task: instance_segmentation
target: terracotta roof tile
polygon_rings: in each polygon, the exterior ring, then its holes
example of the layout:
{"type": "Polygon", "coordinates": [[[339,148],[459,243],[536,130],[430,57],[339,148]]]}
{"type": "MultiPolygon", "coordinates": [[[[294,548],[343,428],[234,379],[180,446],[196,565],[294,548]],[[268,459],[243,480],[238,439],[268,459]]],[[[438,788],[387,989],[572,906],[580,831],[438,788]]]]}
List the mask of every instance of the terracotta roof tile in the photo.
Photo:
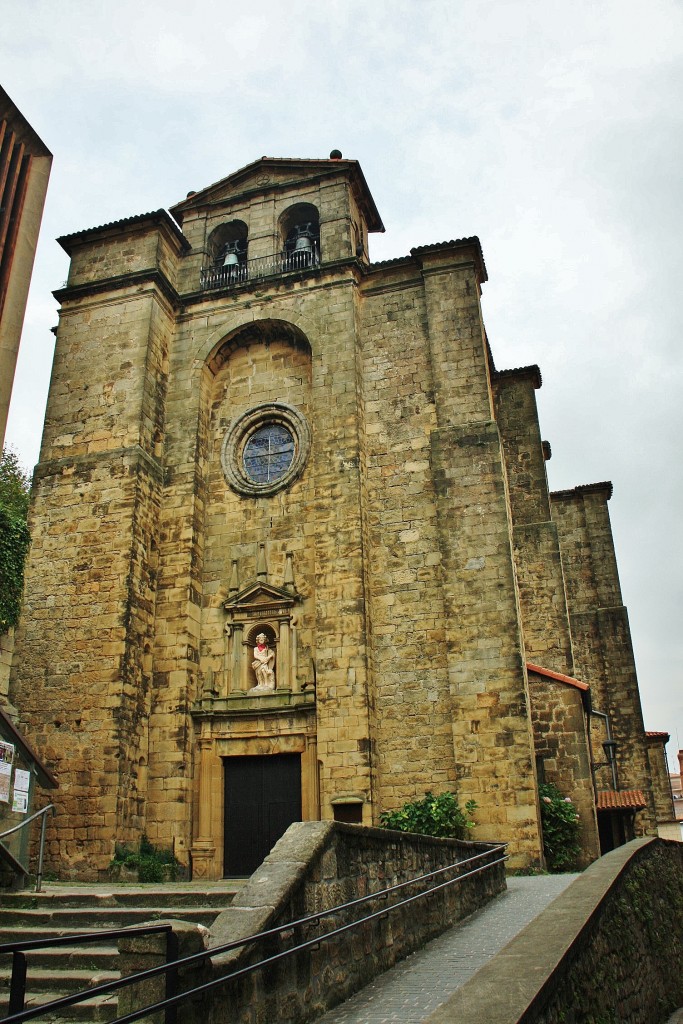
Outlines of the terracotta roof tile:
{"type": "Polygon", "coordinates": [[[670,739],[670,734],[666,732],[660,731],[646,731],[645,735],[648,738],[652,738],[664,740],[667,743],[670,739]]]}
{"type": "Polygon", "coordinates": [[[568,684],[582,691],[589,691],[590,687],[589,684],[563,674],[552,671],[531,663],[527,663],[527,670],[548,678],[568,684]]]}
{"type": "Polygon", "coordinates": [[[642,790],[622,790],[620,791],[602,791],[597,794],[597,810],[638,810],[646,808],[647,805],[642,790]]]}

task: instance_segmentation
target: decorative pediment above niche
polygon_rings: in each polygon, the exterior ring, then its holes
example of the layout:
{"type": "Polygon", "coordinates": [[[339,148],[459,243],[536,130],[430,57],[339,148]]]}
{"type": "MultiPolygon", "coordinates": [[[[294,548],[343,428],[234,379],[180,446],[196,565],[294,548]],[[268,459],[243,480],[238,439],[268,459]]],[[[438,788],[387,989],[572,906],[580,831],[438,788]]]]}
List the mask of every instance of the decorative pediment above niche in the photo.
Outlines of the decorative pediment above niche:
{"type": "Polygon", "coordinates": [[[301,691],[297,668],[297,620],[294,609],[302,600],[295,587],[293,569],[293,553],[286,553],[284,577],[282,586],[269,582],[264,543],[259,546],[255,576],[242,588],[239,583],[237,560],[233,560],[228,596],[223,606],[227,614],[225,626],[226,646],[225,656],[227,697],[273,695],[276,691],[294,693],[301,691]]]}
{"type": "Polygon", "coordinates": [[[253,582],[242,590],[233,598],[227,600],[224,604],[224,609],[235,617],[248,617],[256,612],[262,614],[271,609],[276,614],[281,610],[288,610],[301,600],[300,596],[283,588],[258,582],[253,582]]]}
{"type": "Polygon", "coordinates": [[[286,553],[284,578],[282,587],[269,582],[265,553],[265,544],[260,543],[258,552],[255,577],[250,580],[247,585],[240,589],[238,574],[238,561],[233,559],[231,577],[227,599],[224,603],[224,608],[233,621],[245,621],[254,615],[272,614],[279,617],[283,615],[291,616],[292,607],[303,599],[295,589],[293,567],[293,555],[290,551],[286,553]]]}

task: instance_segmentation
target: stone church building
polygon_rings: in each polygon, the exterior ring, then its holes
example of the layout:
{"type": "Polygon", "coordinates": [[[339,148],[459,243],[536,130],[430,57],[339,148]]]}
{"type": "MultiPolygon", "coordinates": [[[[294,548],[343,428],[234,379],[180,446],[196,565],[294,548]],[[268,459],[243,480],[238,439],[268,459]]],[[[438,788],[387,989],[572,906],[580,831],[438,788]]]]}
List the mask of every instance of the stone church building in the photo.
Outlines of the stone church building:
{"type": "Polygon", "coordinates": [[[334,152],[329,159],[260,159],[171,207],[59,238],[71,261],[67,285],[55,293],[62,307],[34,500],[23,622],[18,632],[10,696],[25,730],[60,782],[49,846],[50,865],[64,876],[95,878],[105,873],[116,843],[148,838],[173,849],[195,878],[249,874],[292,820],[326,818],[370,825],[405,801],[452,788],[477,804],[475,839],[509,841],[513,867],[542,864],[538,780],[554,781],[581,811],[584,862],[633,833],[654,830],[655,809],[627,616],[622,603],[607,507],[612,485],[601,482],[550,495],[535,400],[539,367],[496,370],[481,316],[480,294],[488,275],[477,237],[420,246],[403,258],[371,263],[367,236],[385,230],[359,164],[334,152]]]}

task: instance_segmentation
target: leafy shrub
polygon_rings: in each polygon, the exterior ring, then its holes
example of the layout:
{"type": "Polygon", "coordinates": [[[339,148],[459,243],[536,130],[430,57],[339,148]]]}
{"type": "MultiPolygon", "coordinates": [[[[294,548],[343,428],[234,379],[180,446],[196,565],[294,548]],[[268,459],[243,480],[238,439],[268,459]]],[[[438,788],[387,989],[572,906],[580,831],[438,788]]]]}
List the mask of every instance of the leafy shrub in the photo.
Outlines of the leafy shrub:
{"type": "Polygon", "coordinates": [[[456,793],[447,792],[437,796],[428,791],[422,800],[415,802],[407,802],[398,810],[391,812],[383,812],[380,816],[380,825],[388,829],[440,837],[464,839],[475,823],[470,818],[476,808],[476,803],[472,800],[466,802],[464,810],[460,807],[456,793]]]}
{"type": "Polygon", "coordinates": [[[123,867],[131,871],[137,871],[138,881],[142,883],[154,883],[175,880],[179,864],[173,853],[172,849],[155,847],[144,834],[137,848],[124,844],[116,844],[114,857],[110,865],[110,869],[118,870],[123,867]]]}
{"type": "Polygon", "coordinates": [[[30,477],[22,470],[14,453],[5,449],[0,457],[0,633],[5,632],[17,623],[19,616],[24,576],[24,564],[30,542],[30,537],[26,523],[29,501],[30,477]]]}
{"type": "Polygon", "coordinates": [[[579,837],[580,827],[579,817],[571,800],[563,796],[553,784],[544,783],[539,786],[543,843],[547,866],[551,872],[560,872],[573,870],[576,866],[576,861],[580,853],[579,837]]]}

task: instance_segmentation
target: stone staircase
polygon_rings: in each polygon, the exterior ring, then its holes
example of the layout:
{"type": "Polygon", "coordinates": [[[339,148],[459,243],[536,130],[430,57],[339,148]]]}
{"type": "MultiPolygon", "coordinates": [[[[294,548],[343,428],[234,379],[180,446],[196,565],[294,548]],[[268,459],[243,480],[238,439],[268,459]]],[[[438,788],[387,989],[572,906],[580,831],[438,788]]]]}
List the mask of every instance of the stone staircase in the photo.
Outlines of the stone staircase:
{"type": "MultiPolygon", "coordinates": [[[[133,885],[99,884],[74,886],[58,883],[46,884],[44,893],[4,892],[0,897],[0,943],[91,933],[169,919],[179,919],[210,927],[218,914],[230,903],[244,880],[224,880],[219,883],[171,883],[159,885],[133,885]]],[[[26,1009],[119,978],[116,940],[27,951],[26,1009]]],[[[37,1021],[109,1021],[116,1017],[117,993],[91,998],[56,1014],[37,1017],[37,1021]]],[[[0,956],[0,1016],[7,1016],[11,971],[11,955],[0,956]]]]}

